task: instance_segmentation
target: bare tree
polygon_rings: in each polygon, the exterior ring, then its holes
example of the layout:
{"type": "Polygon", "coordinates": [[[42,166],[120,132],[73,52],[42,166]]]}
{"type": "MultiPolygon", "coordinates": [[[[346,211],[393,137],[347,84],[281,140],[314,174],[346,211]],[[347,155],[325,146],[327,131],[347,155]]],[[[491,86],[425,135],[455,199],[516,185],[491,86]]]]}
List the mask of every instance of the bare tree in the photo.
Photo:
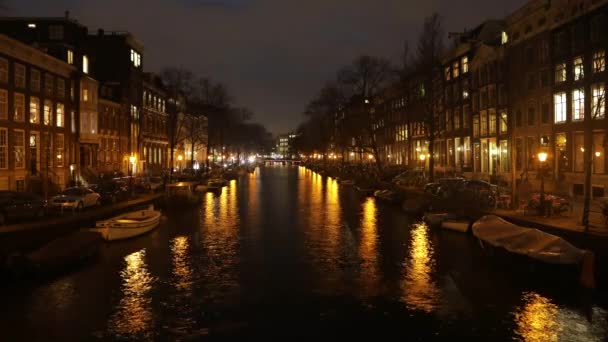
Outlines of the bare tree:
{"type": "Polygon", "coordinates": [[[422,111],[417,119],[422,122],[428,140],[429,168],[429,175],[431,182],[434,177],[434,152],[435,140],[438,134],[437,115],[436,107],[441,95],[441,91],[438,87],[438,80],[441,81],[441,60],[444,48],[443,41],[443,31],[440,17],[436,12],[425,19],[422,31],[418,41],[416,69],[421,78],[420,90],[420,94],[422,101],[422,111]]]}
{"type": "Polygon", "coordinates": [[[392,81],[395,74],[389,61],[382,58],[363,55],[355,59],[352,65],[346,67],[339,71],[338,76],[338,81],[349,89],[352,93],[351,108],[355,110],[351,112],[350,123],[354,138],[360,153],[367,152],[371,153],[374,157],[377,169],[380,174],[383,170],[383,166],[377,141],[376,130],[377,126],[381,119],[376,114],[373,107],[373,102],[378,94],[392,81]]]}
{"type": "Polygon", "coordinates": [[[161,73],[161,77],[168,91],[169,99],[167,106],[168,119],[166,128],[167,132],[170,151],[170,179],[172,179],[173,174],[174,156],[176,147],[183,143],[185,137],[184,134],[186,95],[192,92],[192,83],[193,76],[191,72],[187,70],[179,68],[166,68],[161,73]]]}

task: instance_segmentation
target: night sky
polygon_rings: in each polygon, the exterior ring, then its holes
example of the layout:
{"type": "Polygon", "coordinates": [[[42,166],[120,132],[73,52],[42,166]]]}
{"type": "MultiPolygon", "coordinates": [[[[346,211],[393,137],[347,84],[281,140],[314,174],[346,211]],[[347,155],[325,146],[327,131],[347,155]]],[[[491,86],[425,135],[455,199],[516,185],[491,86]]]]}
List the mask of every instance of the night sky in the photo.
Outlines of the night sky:
{"type": "Polygon", "coordinates": [[[240,105],[251,108],[256,114],[254,120],[262,123],[275,134],[294,129],[303,118],[301,114],[306,104],[327,79],[333,78],[338,68],[349,63],[359,54],[383,56],[397,62],[401,53],[403,41],[408,39],[413,50],[424,17],[436,10],[443,16],[446,31],[461,31],[475,26],[488,18],[501,18],[524,4],[526,0],[416,0],[132,0],[5,0],[7,16],[62,16],[65,10],[70,10],[71,16],[89,27],[91,33],[102,27],[108,31],[123,30],[133,32],[145,45],[144,68],[149,71],[158,71],[165,66],[180,66],[226,84],[240,105]]]}

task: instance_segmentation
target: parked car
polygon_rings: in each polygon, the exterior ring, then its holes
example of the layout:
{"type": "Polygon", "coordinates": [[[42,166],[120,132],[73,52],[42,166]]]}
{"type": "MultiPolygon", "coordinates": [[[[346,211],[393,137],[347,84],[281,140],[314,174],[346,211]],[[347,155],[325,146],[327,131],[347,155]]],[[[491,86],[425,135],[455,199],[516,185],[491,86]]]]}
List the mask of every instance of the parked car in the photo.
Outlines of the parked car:
{"type": "Polygon", "coordinates": [[[0,225],[4,224],[8,221],[18,219],[44,216],[46,211],[46,201],[40,196],[35,193],[7,191],[0,191],[0,225]]]}
{"type": "Polygon", "coordinates": [[[91,190],[95,191],[101,196],[100,198],[102,203],[115,203],[122,200],[126,200],[129,195],[129,190],[127,185],[122,182],[116,181],[107,181],[91,186],[91,190]]]}
{"type": "Polygon", "coordinates": [[[165,185],[164,182],[164,180],[160,177],[150,177],[148,180],[148,185],[149,183],[150,190],[155,192],[163,189],[165,185]]]}
{"type": "Polygon", "coordinates": [[[62,209],[81,210],[87,207],[95,206],[101,204],[101,196],[97,193],[89,188],[85,187],[72,187],[66,189],[60,194],[52,198],[50,204],[53,209],[62,209]]]}

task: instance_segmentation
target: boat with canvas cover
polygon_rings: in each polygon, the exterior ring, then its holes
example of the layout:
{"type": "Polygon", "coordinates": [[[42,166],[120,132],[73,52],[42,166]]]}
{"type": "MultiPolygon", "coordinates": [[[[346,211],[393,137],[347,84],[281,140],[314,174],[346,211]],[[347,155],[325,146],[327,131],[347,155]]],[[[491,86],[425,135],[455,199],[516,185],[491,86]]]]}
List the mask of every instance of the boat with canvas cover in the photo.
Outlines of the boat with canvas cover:
{"type": "Polygon", "coordinates": [[[506,251],[512,254],[526,257],[529,261],[534,260],[544,264],[556,265],[563,269],[572,266],[579,271],[580,281],[584,287],[595,287],[594,274],[594,255],[589,251],[577,248],[562,238],[536,229],[522,227],[509,222],[495,215],[488,215],[482,217],[472,225],[473,233],[484,247],[489,246],[506,251]]]}
{"type": "Polygon", "coordinates": [[[159,225],[161,215],[160,211],[154,210],[153,205],[145,209],[131,212],[130,212],[105,220],[96,222],[96,228],[93,230],[100,232],[105,240],[110,241],[130,238],[144,234],[154,229],[159,225]]]}

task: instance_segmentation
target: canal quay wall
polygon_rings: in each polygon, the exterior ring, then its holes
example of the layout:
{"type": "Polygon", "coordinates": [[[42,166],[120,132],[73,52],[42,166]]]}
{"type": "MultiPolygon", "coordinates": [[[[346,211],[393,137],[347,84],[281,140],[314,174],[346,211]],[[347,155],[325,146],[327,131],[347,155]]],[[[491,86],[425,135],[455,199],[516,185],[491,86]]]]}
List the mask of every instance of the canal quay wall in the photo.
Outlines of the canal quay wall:
{"type": "MultiPolygon", "coordinates": [[[[474,221],[485,215],[496,215],[510,222],[525,227],[534,228],[560,237],[577,247],[591,251],[595,254],[595,271],[597,284],[603,289],[608,288],[608,228],[605,233],[599,229],[586,232],[576,223],[574,218],[570,219],[561,217],[546,218],[537,216],[523,216],[512,210],[502,210],[488,209],[484,210],[479,207],[479,203],[472,201],[449,201],[435,198],[424,192],[421,188],[400,186],[395,184],[390,184],[391,190],[399,192],[401,200],[398,205],[409,215],[420,216],[429,208],[433,208],[433,211],[441,212],[442,211],[459,213],[469,217],[474,221]]],[[[334,170],[325,170],[317,165],[310,170],[331,177],[346,178],[334,170]]]]}
{"type": "Polygon", "coordinates": [[[69,211],[46,217],[36,221],[26,222],[4,226],[0,227],[0,260],[9,255],[20,252],[22,253],[38,248],[52,240],[82,228],[93,227],[96,221],[126,212],[140,206],[152,204],[159,205],[163,204],[163,194],[148,194],[130,200],[92,209],[86,209],[82,212],[76,213],[69,211]]]}

